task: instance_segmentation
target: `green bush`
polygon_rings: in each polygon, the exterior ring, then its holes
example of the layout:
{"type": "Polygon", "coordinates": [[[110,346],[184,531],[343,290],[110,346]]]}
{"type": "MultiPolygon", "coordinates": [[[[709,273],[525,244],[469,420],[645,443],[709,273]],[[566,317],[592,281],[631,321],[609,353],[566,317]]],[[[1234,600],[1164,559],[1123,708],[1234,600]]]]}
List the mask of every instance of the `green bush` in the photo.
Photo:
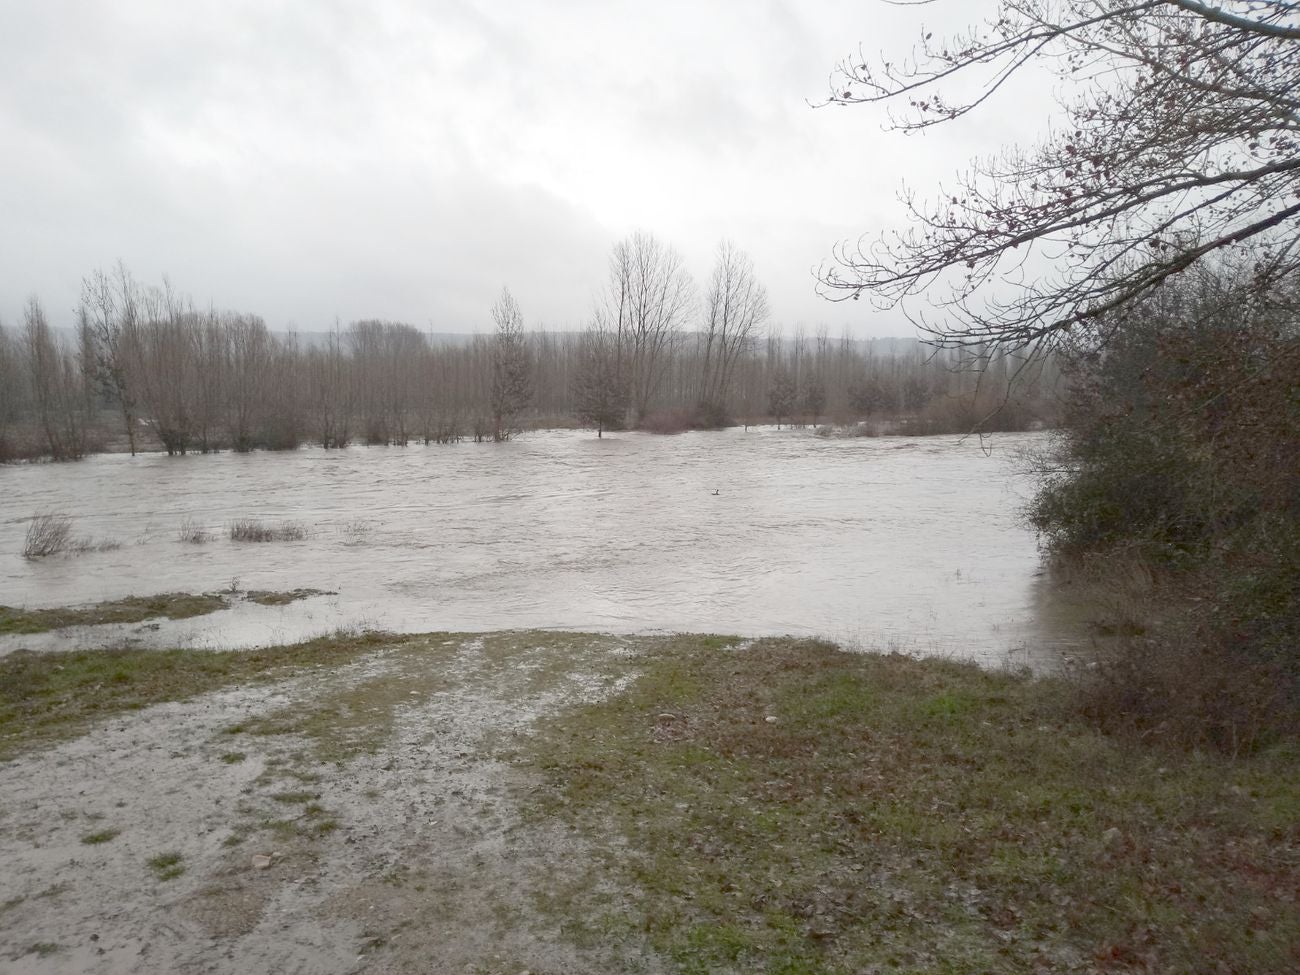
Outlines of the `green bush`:
{"type": "Polygon", "coordinates": [[[1109,568],[1137,561],[1152,582],[1145,618],[1128,641],[1095,669],[1085,696],[1088,711],[1104,723],[1173,735],[1191,743],[1240,749],[1295,730],[1300,681],[1296,647],[1300,644],[1300,328],[1290,304],[1252,298],[1220,280],[1202,278],[1162,294],[1079,345],[1069,357],[1070,388],[1060,444],[1028,515],[1062,566],[1084,567],[1093,585],[1105,585],[1109,568]]]}

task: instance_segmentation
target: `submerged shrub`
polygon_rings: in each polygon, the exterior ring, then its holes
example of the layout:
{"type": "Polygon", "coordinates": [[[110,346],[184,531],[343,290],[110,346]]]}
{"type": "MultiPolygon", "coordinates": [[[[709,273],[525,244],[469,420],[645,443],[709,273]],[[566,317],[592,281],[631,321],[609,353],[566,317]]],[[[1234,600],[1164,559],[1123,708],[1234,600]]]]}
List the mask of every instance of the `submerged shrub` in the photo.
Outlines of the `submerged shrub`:
{"type": "Polygon", "coordinates": [[[97,539],[87,536],[73,536],[72,531],[72,520],[67,514],[47,513],[34,516],[28,525],[23,552],[25,559],[36,559],[58,554],[81,554],[114,550],[121,547],[121,543],[114,539],[97,539]]]}
{"type": "Polygon", "coordinates": [[[305,526],[296,522],[266,523],[253,519],[239,519],[231,523],[229,534],[232,541],[253,542],[297,541],[306,539],[308,534],[305,526]]]}
{"type": "Polygon", "coordinates": [[[178,533],[178,537],[181,542],[192,544],[204,544],[213,540],[213,534],[191,519],[187,519],[181,526],[178,533]]]}
{"type": "Polygon", "coordinates": [[[23,556],[28,559],[41,558],[67,551],[73,546],[72,527],[71,519],[67,515],[55,513],[47,513],[34,516],[29,523],[26,534],[23,556]]]}

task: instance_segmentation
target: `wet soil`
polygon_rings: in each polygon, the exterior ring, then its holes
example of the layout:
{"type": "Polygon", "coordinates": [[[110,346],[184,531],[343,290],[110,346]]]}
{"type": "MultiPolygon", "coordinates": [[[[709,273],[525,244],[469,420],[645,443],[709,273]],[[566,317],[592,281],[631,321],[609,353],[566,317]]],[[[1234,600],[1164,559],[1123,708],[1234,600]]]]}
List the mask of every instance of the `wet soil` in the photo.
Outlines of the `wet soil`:
{"type": "Polygon", "coordinates": [[[556,972],[659,971],[659,964],[644,946],[632,943],[578,945],[566,936],[553,903],[593,854],[571,827],[521,820],[521,803],[537,785],[506,759],[538,718],[601,699],[625,686],[635,673],[637,644],[621,637],[509,632],[482,637],[429,636],[387,645],[347,666],[273,683],[228,689],[111,717],[77,740],[25,753],[0,766],[0,968],[12,973],[133,973],[556,972]]]}

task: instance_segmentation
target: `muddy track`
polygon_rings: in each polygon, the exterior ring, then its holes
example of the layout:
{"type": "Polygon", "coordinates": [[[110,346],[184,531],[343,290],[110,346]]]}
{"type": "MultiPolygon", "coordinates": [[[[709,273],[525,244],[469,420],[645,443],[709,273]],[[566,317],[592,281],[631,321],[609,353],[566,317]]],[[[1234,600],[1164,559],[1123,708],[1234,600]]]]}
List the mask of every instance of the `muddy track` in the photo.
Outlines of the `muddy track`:
{"type": "Polygon", "coordinates": [[[619,638],[521,633],[471,639],[432,637],[387,648],[332,673],[228,690],[109,719],[80,739],[0,765],[0,967],[12,973],[100,973],[591,972],[660,970],[640,945],[575,946],[564,937],[556,893],[596,855],[583,840],[559,827],[521,820],[518,801],[533,785],[508,762],[509,749],[537,718],[615,691],[634,674],[636,644],[619,638]]]}

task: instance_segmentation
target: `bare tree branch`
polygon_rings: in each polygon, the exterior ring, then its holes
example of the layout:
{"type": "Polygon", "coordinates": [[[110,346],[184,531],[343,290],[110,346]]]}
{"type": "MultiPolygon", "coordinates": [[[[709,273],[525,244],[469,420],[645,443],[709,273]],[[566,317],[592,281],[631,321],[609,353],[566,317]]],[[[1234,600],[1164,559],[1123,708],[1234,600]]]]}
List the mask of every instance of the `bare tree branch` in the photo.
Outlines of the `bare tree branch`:
{"type": "Polygon", "coordinates": [[[1124,4],[1093,0],[1002,0],[996,17],[982,28],[943,40],[926,31],[911,59],[870,66],[861,55],[840,64],[827,104],[904,103],[909,115],[890,118],[903,130],[922,129],[955,119],[982,106],[1031,63],[1042,63],[1067,82],[1073,98],[1063,106],[1064,124],[1036,146],[1006,150],[999,157],[974,164],[955,189],[925,204],[904,196],[911,228],[839,245],[818,274],[823,295],[834,300],[867,296],[883,308],[900,306],[940,342],[959,345],[992,340],[1016,346],[1068,331],[1075,323],[1107,314],[1220,249],[1250,241],[1260,255],[1257,287],[1272,287],[1296,262],[1272,263],[1270,255],[1289,248],[1300,233],[1294,201],[1300,198],[1300,31],[1295,3],[1249,0],[1216,7],[1194,0],[1141,0],[1124,4]],[[978,92],[951,100],[943,90],[957,75],[980,70],[991,72],[978,92]],[[922,297],[932,314],[911,306],[922,297]]]}

